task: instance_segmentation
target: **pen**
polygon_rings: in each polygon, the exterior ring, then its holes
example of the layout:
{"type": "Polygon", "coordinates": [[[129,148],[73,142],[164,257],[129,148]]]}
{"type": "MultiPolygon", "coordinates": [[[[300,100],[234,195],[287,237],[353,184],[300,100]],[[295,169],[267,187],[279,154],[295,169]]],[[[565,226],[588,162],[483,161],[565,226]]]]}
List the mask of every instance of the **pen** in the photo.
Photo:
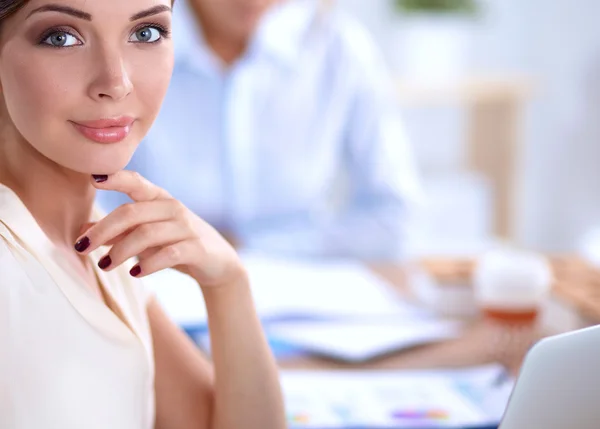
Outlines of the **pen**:
{"type": "Polygon", "coordinates": [[[497,388],[501,386],[507,382],[511,380],[511,376],[507,370],[503,368],[498,375],[494,380],[492,384],[492,387],[497,388]]]}

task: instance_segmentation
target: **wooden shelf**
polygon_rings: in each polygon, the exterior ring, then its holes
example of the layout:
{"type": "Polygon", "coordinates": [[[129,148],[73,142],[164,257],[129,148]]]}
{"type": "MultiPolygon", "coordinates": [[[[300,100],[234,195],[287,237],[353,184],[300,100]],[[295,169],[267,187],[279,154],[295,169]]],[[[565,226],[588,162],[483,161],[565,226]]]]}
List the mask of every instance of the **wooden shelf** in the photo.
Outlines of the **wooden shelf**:
{"type": "Polygon", "coordinates": [[[493,200],[493,223],[495,236],[510,241],[516,241],[515,235],[518,198],[517,194],[521,153],[524,145],[522,131],[524,106],[533,93],[534,85],[533,79],[522,76],[484,76],[466,78],[453,84],[441,85],[416,84],[406,80],[398,79],[397,84],[398,99],[402,108],[424,108],[454,106],[465,108],[468,114],[467,149],[464,170],[478,173],[487,179],[491,185],[493,200]]]}
{"type": "Polygon", "coordinates": [[[466,78],[454,83],[435,85],[428,85],[421,83],[414,83],[401,78],[396,79],[396,86],[399,100],[404,107],[439,106],[457,104],[470,104],[494,102],[505,100],[521,100],[530,97],[535,85],[531,78],[515,76],[499,77],[487,76],[466,78]]]}

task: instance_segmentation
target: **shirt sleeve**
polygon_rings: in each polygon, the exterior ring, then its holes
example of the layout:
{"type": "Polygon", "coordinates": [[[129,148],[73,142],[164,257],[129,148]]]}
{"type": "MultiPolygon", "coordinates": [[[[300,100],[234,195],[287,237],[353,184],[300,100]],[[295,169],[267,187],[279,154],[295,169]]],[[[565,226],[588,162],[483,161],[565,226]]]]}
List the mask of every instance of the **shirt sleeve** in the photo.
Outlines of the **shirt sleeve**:
{"type": "Polygon", "coordinates": [[[324,232],[326,241],[335,252],[368,259],[401,259],[404,255],[411,210],[420,193],[417,174],[410,145],[401,120],[393,85],[382,56],[364,29],[350,20],[342,31],[341,50],[346,53],[344,69],[352,71],[353,98],[351,99],[347,118],[344,151],[349,197],[347,203],[337,217],[332,220],[324,232]]]}
{"type": "Polygon", "coordinates": [[[288,226],[284,231],[271,231],[267,234],[250,237],[247,247],[309,257],[350,258],[365,260],[399,260],[406,257],[407,233],[414,206],[419,199],[421,191],[411,149],[401,120],[392,82],[381,54],[365,30],[349,18],[345,16],[340,25],[336,26],[338,35],[335,66],[340,79],[344,79],[351,88],[349,103],[345,117],[342,152],[347,197],[341,207],[333,216],[293,227],[288,226]]]}

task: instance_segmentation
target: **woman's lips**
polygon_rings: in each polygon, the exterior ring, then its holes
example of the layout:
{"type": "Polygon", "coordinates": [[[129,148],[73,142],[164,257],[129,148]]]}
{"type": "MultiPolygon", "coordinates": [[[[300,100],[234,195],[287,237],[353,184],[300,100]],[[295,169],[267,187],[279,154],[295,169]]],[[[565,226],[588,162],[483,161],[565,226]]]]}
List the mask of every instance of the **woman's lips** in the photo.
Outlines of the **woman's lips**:
{"type": "Polygon", "coordinates": [[[71,121],[77,131],[78,131],[85,137],[97,143],[115,143],[123,141],[129,134],[134,120],[133,118],[124,116],[119,118],[104,119],[89,121],[71,121]]]}

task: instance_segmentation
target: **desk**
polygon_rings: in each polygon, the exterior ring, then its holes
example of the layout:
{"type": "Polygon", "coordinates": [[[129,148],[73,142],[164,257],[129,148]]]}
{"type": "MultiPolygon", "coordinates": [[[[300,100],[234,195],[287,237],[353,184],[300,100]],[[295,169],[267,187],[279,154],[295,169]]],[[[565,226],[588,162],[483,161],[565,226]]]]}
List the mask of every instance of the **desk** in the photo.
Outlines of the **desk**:
{"type": "MultiPolygon", "coordinates": [[[[499,362],[506,366],[513,374],[517,372],[528,349],[536,341],[544,336],[542,327],[535,327],[509,330],[501,325],[486,321],[475,321],[461,338],[454,340],[420,347],[399,352],[365,364],[357,365],[346,364],[331,360],[311,356],[293,357],[280,360],[280,369],[305,369],[316,370],[339,369],[428,369],[440,367],[453,368],[478,365],[495,362],[499,362]]],[[[408,296],[409,292],[404,272],[401,268],[387,265],[371,266],[373,271],[391,283],[396,291],[403,296],[408,296]]]]}

